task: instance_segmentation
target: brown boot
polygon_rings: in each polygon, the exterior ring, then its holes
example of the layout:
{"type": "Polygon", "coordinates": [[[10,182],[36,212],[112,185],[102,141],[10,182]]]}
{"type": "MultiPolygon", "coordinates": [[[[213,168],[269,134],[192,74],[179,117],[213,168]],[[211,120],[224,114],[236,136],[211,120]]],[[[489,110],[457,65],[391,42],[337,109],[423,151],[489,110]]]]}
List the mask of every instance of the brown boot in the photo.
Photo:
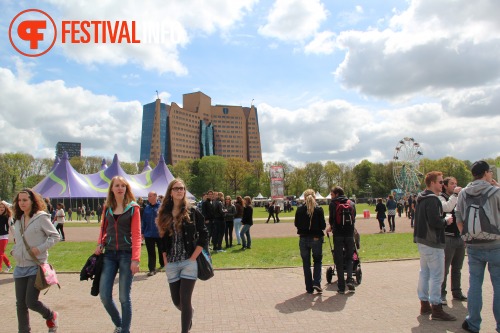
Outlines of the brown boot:
{"type": "Polygon", "coordinates": [[[443,311],[442,303],[437,305],[431,305],[432,309],[431,319],[433,320],[448,321],[455,321],[458,319],[457,318],[443,311]]]}
{"type": "Polygon", "coordinates": [[[420,314],[422,315],[426,314],[430,314],[432,311],[431,306],[429,302],[430,301],[420,301],[421,305],[420,314]]]}

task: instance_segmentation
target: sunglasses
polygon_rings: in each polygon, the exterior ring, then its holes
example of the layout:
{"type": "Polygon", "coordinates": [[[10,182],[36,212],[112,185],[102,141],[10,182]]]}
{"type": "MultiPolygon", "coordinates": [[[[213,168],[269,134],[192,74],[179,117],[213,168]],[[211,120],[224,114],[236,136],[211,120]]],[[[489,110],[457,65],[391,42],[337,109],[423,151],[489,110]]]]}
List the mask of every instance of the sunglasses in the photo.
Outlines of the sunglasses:
{"type": "Polygon", "coordinates": [[[174,187],[173,186],[172,191],[179,192],[183,191],[186,189],[183,187],[174,187]]]}

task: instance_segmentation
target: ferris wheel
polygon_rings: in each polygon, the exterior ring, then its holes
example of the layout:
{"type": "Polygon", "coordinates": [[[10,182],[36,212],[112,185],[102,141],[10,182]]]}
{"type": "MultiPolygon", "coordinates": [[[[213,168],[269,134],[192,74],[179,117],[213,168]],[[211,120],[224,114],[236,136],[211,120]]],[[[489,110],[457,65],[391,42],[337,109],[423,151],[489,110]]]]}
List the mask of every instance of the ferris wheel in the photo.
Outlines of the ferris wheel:
{"type": "Polygon", "coordinates": [[[399,141],[394,151],[393,166],[393,174],[395,182],[399,189],[403,190],[404,194],[418,192],[420,185],[420,178],[424,175],[418,171],[419,162],[423,154],[420,144],[412,138],[406,137],[399,141]]]}

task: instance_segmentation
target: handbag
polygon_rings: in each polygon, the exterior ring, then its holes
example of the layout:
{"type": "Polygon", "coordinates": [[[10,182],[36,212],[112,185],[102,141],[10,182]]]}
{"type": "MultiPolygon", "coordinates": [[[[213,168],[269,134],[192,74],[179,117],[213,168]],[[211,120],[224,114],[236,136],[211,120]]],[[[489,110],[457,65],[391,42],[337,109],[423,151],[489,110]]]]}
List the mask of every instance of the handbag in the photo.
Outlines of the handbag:
{"type": "MultiPolygon", "coordinates": [[[[203,248],[201,252],[196,259],[197,264],[198,268],[198,278],[203,281],[208,280],[214,276],[214,272],[212,262],[211,255],[207,249],[203,248]]],[[[198,239],[199,235],[198,231],[196,229],[196,212],[192,208],[191,214],[191,218],[194,222],[196,238],[194,243],[196,244],[196,240],[198,239]]]]}
{"type": "Polygon", "coordinates": [[[214,272],[212,264],[211,257],[209,253],[206,249],[203,249],[196,259],[198,268],[198,277],[199,279],[204,281],[208,280],[214,276],[214,272]]]}
{"type": "Polygon", "coordinates": [[[61,288],[57,277],[56,272],[52,265],[45,263],[41,263],[32,252],[30,247],[26,241],[24,237],[24,228],[23,221],[20,221],[21,229],[21,235],[26,248],[28,252],[34,261],[38,266],[35,282],[35,287],[40,291],[48,288],[53,285],[58,285],[59,289],[61,288]]]}

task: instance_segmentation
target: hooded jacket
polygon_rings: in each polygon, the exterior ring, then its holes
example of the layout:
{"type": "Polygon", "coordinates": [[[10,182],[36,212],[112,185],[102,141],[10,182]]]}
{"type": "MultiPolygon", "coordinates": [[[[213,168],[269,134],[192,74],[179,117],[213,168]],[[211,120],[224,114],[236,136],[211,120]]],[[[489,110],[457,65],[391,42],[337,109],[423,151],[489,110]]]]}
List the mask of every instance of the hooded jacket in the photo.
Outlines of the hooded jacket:
{"type": "MultiPolygon", "coordinates": [[[[43,211],[39,211],[30,218],[26,227],[24,230],[24,237],[30,248],[36,247],[40,252],[36,257],[40,263],[47,263],[48,257],[48,250],[60,240],[60,235],[52,223],[50,214],[43,211]]],[[[18,267],[38,266],[37,265],[29,253],[22,238],[21,224],[25,215],[23,215],[20,220],[15,220],[15,244],[12,250],[12,254],[15,259],[18,267]]]]}
{"type": "Polygon", "coordinates": [[[332,229],[333,234],[338,236],[347,237],[354,237],[354,228],[356,213],[356,208],[354,202],[350,201],[345,195],[341,195],[331,200],[329,207],[329,223],[332,229]],[[336,211],[337,203],[344,203],[348,201],[348,199],[353,209],[353,218],[354,218],[352,226],[343,226],[336,223],[336,211]]]}
{"type": "Polygon", "coordinates": [[[443,208],[440,199],[431,190],[424,190],[418,194],[416,201],[414,232],[414,242],[426,245],[430,247],[444,249],[445,247],[445,235],[444,231],[446,223],[442,216],[443,216],[443,208]]]}
{"type": "MultiPolygon", "coordinates": [[[[482,193],[486,189],[493,186],[485,180],[479,179],[481,180],[476,180],[470,183],[459,193],[455,212],[457,223],[463,223],[466,215],[466,196],[467,194],[476,196],[482,193]]],[[[488,200],[491,216],[491,223],[495,223],[500,229],[500,190],[498,190],[490,196],[488,200]]],[[[500,247],[500,240],[495,240],[490,242],[485,243],[471,244],[467,243],[468,247],[487,249],[498,248],[500,247]]]]}

